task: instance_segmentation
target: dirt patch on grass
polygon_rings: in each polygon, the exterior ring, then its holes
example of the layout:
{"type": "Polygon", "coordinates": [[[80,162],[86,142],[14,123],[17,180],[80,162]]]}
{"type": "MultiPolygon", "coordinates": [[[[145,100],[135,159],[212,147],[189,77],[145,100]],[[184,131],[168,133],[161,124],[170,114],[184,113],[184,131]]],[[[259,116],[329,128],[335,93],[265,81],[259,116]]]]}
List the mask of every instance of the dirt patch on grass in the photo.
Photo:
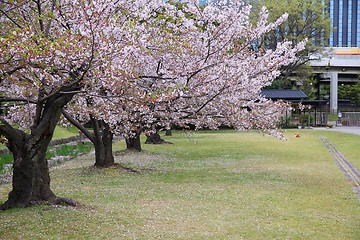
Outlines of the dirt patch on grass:
{"type": "Polygon", "coordinates": [[[145,151],[140,151],[142,152],[127,150],[121,150],[123,151],[118,151],[114,153],[115,162],[124,166],[133,168],[138,169],[145,169],[149,168],[151,169],[156,167],[154,166],[160,162],[164,162],[169,160],[166,156],[149,152],[145,151]]]}

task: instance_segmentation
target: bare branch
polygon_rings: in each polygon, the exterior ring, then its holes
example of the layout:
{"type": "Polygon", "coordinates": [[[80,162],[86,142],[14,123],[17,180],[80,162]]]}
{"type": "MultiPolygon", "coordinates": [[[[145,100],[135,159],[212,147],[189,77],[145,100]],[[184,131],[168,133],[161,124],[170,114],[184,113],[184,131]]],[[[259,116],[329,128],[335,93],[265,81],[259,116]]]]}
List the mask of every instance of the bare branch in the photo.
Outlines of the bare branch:
{"type": "Polygon", "coordinates": [[[78,121],[69,114],[66,110],[62,110],[62,113],[65,118],[72,124],[76,127],[92,142],[94,142],[94,137],[92,133],[88,130],[78,121]]]}
{"type": "Polygon", "coordinates": [[[24,98],[8,97],[4,97],[0,96],[0,102],[23,102],[27,103],[36,104],[39,102],[34,100],[24,98]]]}

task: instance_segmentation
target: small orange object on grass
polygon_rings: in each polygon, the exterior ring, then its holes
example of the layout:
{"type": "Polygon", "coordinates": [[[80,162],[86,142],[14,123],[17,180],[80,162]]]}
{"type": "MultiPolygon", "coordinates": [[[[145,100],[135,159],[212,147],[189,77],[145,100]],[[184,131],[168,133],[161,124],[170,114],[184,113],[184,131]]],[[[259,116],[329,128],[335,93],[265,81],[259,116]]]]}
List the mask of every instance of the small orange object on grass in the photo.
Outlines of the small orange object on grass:
{"type": "Polygon", "coordinates": [[[300,134],[298,133],[297,132],[294,136],[294,137],[299,138],[300,138],[300,134]]]}

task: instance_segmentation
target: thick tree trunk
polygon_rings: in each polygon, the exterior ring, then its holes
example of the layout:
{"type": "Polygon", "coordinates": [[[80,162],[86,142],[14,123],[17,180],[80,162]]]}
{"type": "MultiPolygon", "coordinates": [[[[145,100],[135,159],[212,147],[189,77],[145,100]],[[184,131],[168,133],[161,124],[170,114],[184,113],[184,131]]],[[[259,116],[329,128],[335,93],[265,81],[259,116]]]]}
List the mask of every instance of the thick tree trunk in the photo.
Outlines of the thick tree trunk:
{"type": "Polygon", "coordinates": [[[171,129],[167,129],[165,135],[166,136],[172,136],[172,130],[171,129]]]}
{"type": "Polygon", "coordinates": [[[8,148],[13,154],[14,159],[13,168],[13,173],[12,190],[9,194],[8,199],[4,204],[0,206],[0,209],[3,210],[15,207],[27,207],[31,205],[43,202],[48,202],[54,204],[67,203],[65,204],[76,205],[76,202],[69,199],[57,198],[50,188],[50,178],[48,164],[46,158],[46,151],[51,140],[57,123],[59,119],[61,109],[67,102],[71,100],[71,95],[65,96],[54,96],[54,98],[50,98],[44,106],[42,114],[37,123],[32,127],[30,135],[14,128],[3,119],[1,119],[0,132],[5,135],[8,140],[8,148]]]}
{"type": "Polygon", "coordinates": [[[103,121],[94,119],[92,118],[93,127],[94,131],[94,139],[93,143],[95,148],[95,162],[94,166],[102,168],[107,167],[114,165],[114,160],[112,148],[113,133],[112,133],[110,128],[108,124],[107,124],[103,121]]]}
{"type": "Polygon", "coordinates": [[[147,137],[146,142],[144,143],[149,144],[161,144],[166,143],[166,141],[162,139],[161,138],[159,133],[158,132],[154,132],[156,133],[153,133],[148,136],[147,137]]]}
{"type": "Polygon", "coordinates": [[[14,207],[26,207],[43,201],[54,202],[56,201],[56,197],[50,188],[50,178],[48,166],[45,156],[46,151],[49,141],[45,140],[38,144],[39,148],[35,148],[28,143],[32,140],[28,137],[23,139],[24,141],[16,147],[9,147],[15,150],[13,154],[14,159],[13,170],[13,188],[9,195],[8,200],[2,205],[2,209],[6,209],[14,207]]]}
{"type": "Polygon", "coordinates": [[[125,139],[126,143],[126,146],[128,150],[134,150],[139,151],[143,150],[141,148],[140,135],[136,135],[136,136],[128,138],[125,139]]]}
{"type": "Polygon", "coordinates": [[[62,111],[63,114],[69,122],[70,122],[75,126],[91,141],[94,146],[95,150],[95,162],[94,166],[102,168],[108,167],[114,164],[114,160],[112,146],[113,134],[108,124],[102,120],[98,120],[91,115],[90,114],[90,119],[93,129],[93,134],[89,131],[78,121],[71,116],[65,111],[62,111]]]}
{"type": "Polygon", "coordinates": [[[95,149],[95,162],[94,166],[102,168],[108,167],[112,165],[114,165],[114,159],[112,149],[112,136],[110,139],[110,136],[106,136],[101,139],[95,141],[94,145],[95,149]]]}

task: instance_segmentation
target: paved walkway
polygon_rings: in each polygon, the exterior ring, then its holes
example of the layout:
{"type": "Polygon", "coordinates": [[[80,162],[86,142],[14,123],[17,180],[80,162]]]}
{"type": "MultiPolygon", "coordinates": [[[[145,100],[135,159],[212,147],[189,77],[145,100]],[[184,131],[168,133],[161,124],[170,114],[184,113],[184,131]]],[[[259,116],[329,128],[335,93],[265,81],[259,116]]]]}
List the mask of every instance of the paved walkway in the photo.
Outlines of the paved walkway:
{"type": "Polygon", "coordinates": [[[349,133],[356,134],[360,135],[360,127],[346,126],[335,126],[331,128],[330,128],[321,127],[315,128],[312,129],[320,130],[335,131],[349,133]]]}

